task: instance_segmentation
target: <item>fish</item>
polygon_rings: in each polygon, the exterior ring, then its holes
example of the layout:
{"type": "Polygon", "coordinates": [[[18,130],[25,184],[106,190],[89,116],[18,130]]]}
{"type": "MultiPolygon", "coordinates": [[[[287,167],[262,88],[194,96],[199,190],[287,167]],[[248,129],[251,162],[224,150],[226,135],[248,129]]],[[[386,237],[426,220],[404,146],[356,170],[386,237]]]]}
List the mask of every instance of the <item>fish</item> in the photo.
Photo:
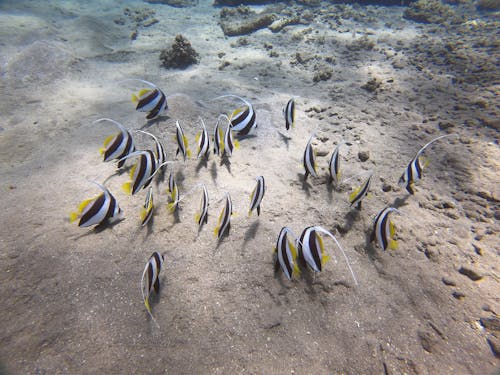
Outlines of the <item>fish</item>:
{"type": "Polygon", "coordinates": [[[415,193],[414,185],[416,181],[420,180],[422,178],[422,174],[424,167],[426,167],[428,163],[422,165],[420,159],[421,155],[425,150],[428,147],[433,143],[443,138],[451,136],[459,136],[454,133],[452,134],[447,134],[433,139],[426,144],[418,151],[414,157],[407,166],[400,178],[398,183],[400,186],[404,186],[408,193],[412,195],[415,193]]]}
{"type": "Polygon", "coordinates": [[[257,183],[255,187],[250,196],[250,208],[248,214],[250,216],[252,211],[256,208],[258,216],[260,216],[260,205],[265,193],[266,188],[265,185],[265,181],[263,176],[259,176],[256,178],[257,182],[257,183]]]}
{"type": "Polygon", "coordinates": [[[152,181],[153,177],[157,170],[156,158],[153,152],[149,150],[142,151],[137,151],[126,156],[125,158],[139,156],[138,160],[131,169],[130,172],[131,181],[127,182],[122,186],[124,191],[129,195],[133,195],[143,188],[146,188],[152,181]]]}
{"type": "Polygon", "coordinates": [[[221,129],[220,128],[220,121],[221,117],[223,117],[226,115],[221,115],[217,120],[214,130],[213,140],[214,148],[214,154],[215,154],[219,156],[223,154],[224,148],[224,135],[221,129]]]}
{"type": "Polygon", "coordinates": [[[101,194],[94,198],[88,199],[81,202],[76,212],[70,213],[70,222],[73,222],[80,218],[78,225],[80,227],[88,227],[94,225],[102,225],[106,223],[111,223],[121,219],[122,210],[120,208],[115,198],[106,187],[96,182],[92,182],[95,184],[102,190],[101,194]]]}
{"type": "Polygon", "coordinates": [[[180,152],[182,155],[185,162],[186,158],[191,156],[191,151],[189,150],[187,137],[184,135],[184,131],[180,125],[179,121],[176,121],[176,139],[178,147],[176,153],[177,156],[180,152]]]}
{"type": "Polygon", "coordinates": [[[160,284],[159,275],[162,269],[164,262],[164,255],[160,254],[159,252],[155,251],[150,257],[147,262],[142,275],[141,284],[141,290],[143,301],[148,313],[155,322],[157,324],[155,319],[152,314],[152,310],[149,301],[150,296],[153,291],[158,294],[160,289],[160,284]]]}
{"type": "Polygon", "coordinates": [[[227,95],[223,95],[216,98],[214,100],[227,97],[232,97],[238,99],[243,102],[243,106],[236,109],[228,115],[231,127],[234,131],[238,132],[238,135],[245,135],[249,134],[251,130],[257,127],[256,114],[254,109],[251,103],[247,100],[241,97],[236,95],[229,94],[227,95]]]}
{"type": "Polygon", "coordinates": [[[206,187],[203,183],[202,187],[203,189],[203,193],[202,198],[200,204],[200,212],[195,215],[195,219],[199,226],[200,230],[204,223],[207,224],[208,222],[208,211],[209,201],[208,192],[206,187]]]}
{"type": "Polygon", "coordinates": [[[330,257],[326,255],[322,238],[316,233],[314,225],[304,229],[302,233],[298,242],[299,252],[301,258],[308,264],[310,268],[316,272],[321,272],[323,265],[328,261],[330,257]]]}
{"type": "MultiPolygon", "coordinates": [[[[105,121],[111,122],[117,126],[120,130],[120,132],[114,135],[110,135],[105,139],[103,147],[99,150],[103,158],[104,162],[107,162],[118,159],[121,159],[125,156],[135,151],[135,146],[132,137],[130,133],[123,125],[116,121],[108,118],[101,118],[93,122],[95,123],[105,121]]],[[[118,168],[121,168],[125,162],[124,160],[118,162],[118,168]]]]}
{"type": "Polygon", "coordinates": [[[344,144],[346,142],[340,142],[336,147],[333,152],[329,162],[329,172],[331,180],[335,182],[337,184],[339,180],[340,174],[340,163],[339,152],[340,146],[344,144]]]}
{"type": "Polygon", "coordinates": [[[169,176],[168,190],[170,193],[170,198],[171,202],[167,204],[167,208],[172,212],[173,212],[177,209],[180,196],[180,194],[177,185],[175,181],[174,174],[172,171],[169,176]]]}
{"type": "Polygon", "coordinates": [[[232,209],[232,202],[229,193],[226,193],[226,203],[220,214],[216,228],[214,230],[214,234],[220,239],[226,232],[226,230],[229,235],[230,226],[230,222],[231,216],[233,214],[232,209]]]}
{"type": "Polygon", "coordinates": [[[384,250],[384,252],[388,248],[395,251],[398,247],[398,242],[394,239],[395,233],[395,228],[393,222],[389,218],[389,214],[392,212],[401,212],[395,208],[391,207],[386,207],[379,212],[375,218],[371,240],[376,240],[380,248],[384,250]]]}
{"type": "Polygon", "coordinates": [[[153,200],[153,191],[152,187],[150,187],[146,196],[144,205],[142,209],[141,210],[140,216],[141,220],[141,226],[144,226],[148,224],[148,223],[151,219],[153,215],[153,207],[154,209],[153,200]]]}
{"type": "Polygon", "coordinates": [[[237,150],[239,147],[239,143],[238,141],[233,139],[231,126],[228,123],[224,136],[224,147],[222,151],[222,153],[226,152],[229,156],[232,156],[233,151],[236,147],[237,150]]]}
{"type": "Polygon", "coordinates": [[[204,122],[202,118],[200,116],[199,120],[200,119],[203,129],[198,133],[196,137],[196,141],[198,144],[198,150],[197,157],[198,159],[202,157],[203,156],[208,157],[209,153],[209,139],[206,127],[204,122]]]}
{"type": "Polygon", "coordinates": [[[286,131],[287,130],[288,130],[295,125],[295,103],[293,98],[291,98],[283,109],[283,113],[285,120],[286,131]]]}
{"type": "Polygon", "coordinates": [[[334,235],[327,230],[320,226],[312,226],[305,228],[301,235],[300,239],[297,240],[298,255],[314,272],[321,272],[323,267],[329,259],[329,257],[325,252],[323,241],[320,234],[324,234],[333,239],[336,245],[342,253],[355,284],[358,285],[356,277],[350,265],[350,263],[346,254],[342,247],[334,235]]]}
{"type": "Polygon", "coordinates": [[[146,116],[146,120],[151,120],[155,119],[164,113],[168,108],[167,99],[163,91],[154,84],[150,82],[140,79],[129,79],[131,80],[138,81],[148,85],[152,88],[150,89],[141,89],[137,95],[133,94],[132,96],[132,100],[136,105],[136,110],[140,112],[148,112],[146,116]]]}
{"type": "Polygon", "coordinates": [[[372,172],[370,172],[370,174],[366,181],[352,192],[349,197],[349,201],[351,206],[356,205],[357,210],[361,209],[361,203],[364,198],[367,194],[369,190],[371,180],[372,176],[372,172]]]}
{"type": "Polygon", "coordinates": [[[283,227],[280,232],[278,238],[274,251],[276,254],[276,265],[280,267],[289,281],[292,277],[300,275],[300,270],[297,263],[297,250],[294,244],[294,242],[289,239],[288,236],[293,236],[291,230],[287,227],[283,227]]]}
{"type": "Polygon", "coordinates": [[[317,177],[316,167],[315,156],[315,152],[311,143],[312,139],[316,135],[312,134],[308,142],[304,152],[303,159],[303,163],[305,171],[304,177],[305,181],[307,178],[310,173],[313,177],[317,177]]]}
{"type": "Polygon", "coordinates": [[[156,136],[148,132],[142,130],[138,130],[136,131],[150,136],[151,137],[152,137],[155,142],[155,152],[154,152],[156,164],[158,166],[163,166],[158,168],[163,168],[165,163],[167,159],[167,157],[164,144],[160,141],[158,139],[156,136]]]}

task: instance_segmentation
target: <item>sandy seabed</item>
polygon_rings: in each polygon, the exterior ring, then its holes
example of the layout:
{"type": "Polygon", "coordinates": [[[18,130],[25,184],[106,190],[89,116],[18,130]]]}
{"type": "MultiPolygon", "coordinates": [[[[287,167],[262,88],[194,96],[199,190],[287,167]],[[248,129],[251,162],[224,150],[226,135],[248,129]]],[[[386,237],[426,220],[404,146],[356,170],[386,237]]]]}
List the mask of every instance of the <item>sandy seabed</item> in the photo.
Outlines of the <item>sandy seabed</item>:
{"type": "MultiPolygon", "coordinates": [[[[315,8],[308,24],[289,25],[276,34],[265,28],[243,38],[225,37],[218,23],[220,9],[205,1],[188,9],[134,1],[67,2],[21,1],[0,3],[1,88],[0,159],[1,186],[0,205],[0,373],[17,374],[490,374],[498,367],[499,330],[499,192],[498,45],[491,41],[498,32],[498,17],[472,12],[468,23],[450,26],[420,24],[402,18],[404,7],[353,7],[353,16],[325,23],[334,4],[315,8]],[[166,181],[154,180],[155,213],[151,226],[141,229],[139,215],[146,191],[129,197],[120,190],[128,175],[115,175],[106,182],[124,212],[125,220],[99,231],[70,224],[67,216],[84,199],[99,193],[90,181],[103,181],[117,170],[113,163],[103,163],[98,151],[107,136],[117,131],[110,123],[92,124],[100,117],[110,117],[133,129],[147,129],[165,142],[169,161],[175,157],[175,121],[180,120],[195,152],[194,136],[200,130],[200,115],[211,133],[218,115],[235,108],[235,101],[209,99],[229,93],[247,97],[256,107],[258,126],[226,162],[212,154],[206,164],[194,158],[173,166],[181,195],[202,181],[210,192],[209,222],[199,232],[193,218],[199,206],[199,191],[185,198],[174,216],[167,211],[166,181]],[[334,233],[345,249],[360,285],[355,286],[344,261],[331,240],[324,238],[327,251],[336,255],[319,275],[306,270],[291,282],[274,269],[273,250],[280,228],[288,225],[296,234],[309,225],[321,225],[334,233]],[[128,78],[141,78],[158,84],[170,98],[167,114],[149,125],[129,100],[141,85],[117,83],[128,78]],[[362,182],[363,176],[336,188],[328,180],[328,157],[342,139],[349,143],[341,149],[342,179],[373,170],[371,193],[359,211],[349,206],[348,193],[362,182]],[[146,261],[154,250],[165,254],[161,293],[152,306],[160,329],[149,319],[141,299],[140,279],[146,261]],[[448,133],[459,134],[434,144],[425,155],[430,161],[413,197],[397,185],[398,178],[417,150],[430,139],[448,133]],[[396,206],[405,214],[393,216],[400,248],[383,253],[370,239],[374,216],[386,205],[396,206]],[[158,55],[181,32],[200,54],[200,63],[181,71],[161,68],[158,55]],[[229,235],[218,242],[213,233],[226,191],[231,194],[235,211],[229,235]],[[267,189],[260,216],[248,216],[249,197],[258,174],[266,177],[267,189]],[[313,131],[319,177],[303,179],[302,154],[313,131]],[[123,14],[124,8],[152,10],[159,22],[145,28],[123,14]],[[297,103],[296,127],[286,132],[281,108],[293,96],[297,103]],[[317,72],[331,72],[331,78],[314,82],[317,72]]],[[[138,148],[153,148],[150,137],[135,135],[138,148]]],[[[286,12],[302,13],[307,7],[299,4],[286,6],[286,12]]]]}

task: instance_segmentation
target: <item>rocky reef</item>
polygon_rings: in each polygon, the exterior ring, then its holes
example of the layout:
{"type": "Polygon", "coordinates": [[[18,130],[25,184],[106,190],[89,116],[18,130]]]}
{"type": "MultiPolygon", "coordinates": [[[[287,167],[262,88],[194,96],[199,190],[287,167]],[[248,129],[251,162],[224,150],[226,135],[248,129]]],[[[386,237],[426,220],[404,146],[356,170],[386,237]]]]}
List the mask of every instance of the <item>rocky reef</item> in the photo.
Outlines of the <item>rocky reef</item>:
{"type": "Polygon", "coordinates": [[[457,12],[454,8],[446,4],[444,4],[439,0],[418,0],[418,1],[411,3],[404,13],[405,18],[413,21],[425,23],[446,23],[457,24],[465,21],[465,17],[457,12]]]}
{"type": "Polygon", "coordinates": [[[276,20],[276,16],[273,12],[265,10],[258,14],[246,6],[240,6],[236,8],[223,8],[220,13],[220,19],[219,23],[223,31],[226,36],[234,36],[250,34],[258,30],[269,26],[276,20]]]}
{"type": "Polygon", "coordinates": [[[174,7],[180,8],[196,6],[198,4],[198,0],[142,0],[148,3],[157,4],[163,4],[168,5],[174,7]]]}
{"type": "Polygon", "coordinates": [[[172,46],[168,49],[163,50],[160,55],[160,61],[162,62],[162,66],[166,68],[177,68],[184,69],[190,65],[198,63],[199,59],[199,55],[194,49],[189,41],[184,37],[180,33],[175,37],[175,41],[172,46]]]}

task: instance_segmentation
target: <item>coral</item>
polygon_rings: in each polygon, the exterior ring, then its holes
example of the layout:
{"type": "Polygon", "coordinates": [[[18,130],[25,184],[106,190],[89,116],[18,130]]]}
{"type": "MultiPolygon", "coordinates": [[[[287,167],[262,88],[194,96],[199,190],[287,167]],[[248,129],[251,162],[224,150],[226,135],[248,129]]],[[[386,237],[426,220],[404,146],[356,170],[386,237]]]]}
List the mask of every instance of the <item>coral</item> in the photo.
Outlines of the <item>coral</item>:
{"type": "Polygon", "coordinates": [[[194,50],[189,41],[179,34],[175,37],[175,41],[171,48],[163,50],[160,55],[160,59],[164,67],[169,68],[185,68],[192,64],[198,63],[199,59],[199,54],[194,50]]]}
{"type": "Polygon", "coordinates": [[[446,22],[454,24],[460,23],[464,21],[464,17],[457,14],[451,6],[443,4],[440,0],[418,0],[418,1],[411,3],[404,13],[404,18],[423,23],[446,23],[446,22]]]}
{"type": "Polygon", "coordinates": [[[266,27],[270,25],[275,21],[276,17],[274,13],[263,11],[262,13],[258,14],[243,5],[235,9],[223,8],[220,13],[220,21],[219,23],[223,31],[226,36],[233,36],[249,34],[266,27]]]}
{"type": "Polygon", "coordinates": [[[479,0],[477,4],[477,8],[481,10],[494,11],[499,11],[500,9],[500,1],[498,0],[479,0]]]}
{"type": "Polygon", "coordinates": [[[165,4],[174,7],[180,8],[196,6],[198,4],[198,0],[142,0],[148,3],[159,4],[165,4]]]}

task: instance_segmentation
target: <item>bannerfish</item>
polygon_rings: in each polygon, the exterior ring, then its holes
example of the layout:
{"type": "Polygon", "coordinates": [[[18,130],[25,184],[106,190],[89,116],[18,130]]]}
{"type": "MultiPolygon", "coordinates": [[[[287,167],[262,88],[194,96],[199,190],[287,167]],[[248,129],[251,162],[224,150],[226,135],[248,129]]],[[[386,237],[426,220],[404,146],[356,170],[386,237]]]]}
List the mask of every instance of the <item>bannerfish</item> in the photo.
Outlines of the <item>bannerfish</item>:
{"type": "Polygon", "coordinates": [[[329,162],[329,172],[331,180],[338,184],[339,179],[340,175],[340,163],[339,152],[340,146],[344,144],[346,142],[340,142],[336,147],[333,152],[329,162]]]}
{"type": "Polygon", "coordinates": [[[138,130],[136,131],[150,136],[151,137],[152,137],[155,142],[155,154],[154,152],[156,164],[159,168],[163,168],[165,163],[167,159],[167,157],[164,144],[160,141],[159,141],[157,137],[151,133],[142,130],[138,130]]]}
{"type": "Polygon", "coordinates": [[[222,153],[227,152],[228,156],[232,156],[233,150],[239,148],[239,142],[233,138],[231,126],[228,123],[224,136],[224,148],[222,152],[222,153]]]}
{"type": "Polygon", "coordinates": [[[227,97],[231,97],[236,98],[243,102],[243,106],[238,108],[231,113],[230,113],[228,117],[230,121],[231,126],[234,131],[238,132],[238,135],[246,135],[253,129],[257,126],[256,118],[256,114],[254,109],[251,103],[247,100],[241,97],[236,95],[229,94],[227,95],[223,95],[216,98],[214,100],[227,97]]]}
{"type": "Polygon", "coordinates": [[[160,254],[159,252],[155,251],[151,256],[146,264],[142,275],[141,284],[141,290],[144,303],[148,313],[155,322],[157,324],[155,319],[152,314],[152,310],[149,302],[149,298],[153,290],[158,294],[160,289],[159,275],[163,266],[164,260],[164,255],[160,254]]]}
{"type": "Polygon", "coordinates": [[[214,154],[220,156],[223,154],[224,148],[224,135],[222,130],[220,127],[220,119],[226,115],[222,115],[218,117],[214,130],[213,140],[214,148],[214,154]]]}
{"type": "Polygon", "coordinates": [[[153,215],[153,207],[154,209],[153,200],[153,189],[154,188],[150,187],[146,196],[144,205],[142,209],[141,210],[140,216],[141,220],[141,226],[144,226],[148,224],[153,215]]]}
{"type": "Polygon", "coordinates": [[[370,172],[370,174],[366,181],[352,192],[349,197],[349,201],[352,207],[354,204],[358,210],[361,209],[361,203],[364,198],[367,194],[369,190],[371,180],[372,176],[372,172],[370,172]]]}
{"type": "Polygon", "coordinates": [[[140,79],[129,79],[131,80],[138,81],[148,85],[152,88],[150,89],[141,89],[137,95],[133,94],[132,96],[132,100],[136,105],[136,110],[142,112],[148,112],[145,119],[150,120],[155,119],[165,112],[168,108],[167,99],[163,91],[159,89],[156,85],[150,82],[140,79]]]}
{"type": "Polygon", "coordinates": [[[304,178],[306,180],[310,173],[313,177],[317,177],[316,167],[315,156],[315,151],[311,143],[312,139],[316,135],[312,134],[308,142],[304,152],[303,159],[303,163],[305,171],[304,178]]]}
{"type": "Polygon", "coordinates": [[[88,199],[81,202],[76,212],[70,213],[70,222],[73,222],[79,218],[80,218],[78,226],[81,227],[88,227],[94,225],[101,225],[107,222],[111,223],[121,218],[121,210],[115,198],[106,187],[98,183],[94,182],[103,192],[95,198],[88,199]]]}
{"type": "Polygon", "coordinates": [[[177,185],[175,181],[174,174],[172,171],[169,176],[168,190],[169,190],[171,203],[168,203],[167,208],[172,212],[173,212],[177,209],[180,196],[180,194],[177,185]]]}
{"type": "Polygon", "coordinates": [[[293,236],[291,231],[288,227],[283,227],[281,230],[274,250],[276,254],[276,267],[280,267],[289,281],[293,276],[297,276],[301,273],[297,263],[297,251],[292,241],[287,236],[293,236]]]}
{"type": "Polygon", "coordinates": [[[226,231],[229,235],[230,225],[230,221],[232,213],[232,202],[229,193],[226,193],[226,203],[220,214],[217,225],[214,231],[214,233],[219,239],[223,236],[226,231]]]}
{"type": "Polygon", "coordinates": [[[123,190],[128,194],[133,195],[143,188],[145,188],[150,184],[157,169],[156,159],[153,151],[147,150],[142,151],[136,151],[126,156],[125,158],[139,156],[138,160],[131,169],[130,172],[131,181],[127,182],[123,185],[123,190]]]}
{"type": "Polygon", "coordinates": [[[328,261],[329,257],[325,252],[324,245],[320,233],[324,234],[333,239],[343,256],[349,269],[355,284],[358,285],[358,283],[354,273],[350,265],[348,258],[340,244],[334,235],[322,227],[320,226],[312,226],[304,229],[299,240],[297,240],[298,253],[300,258],[305,261],[312,270],[316,272],[320,272],[327,261],[328,261]]]}
{"type": "Polygon", "coordinates": [[[283,113],[285,120],[286,131],[287,130],[288,130],[295,125],[295,103],[293,98],[288,101],[286,105],[283,109],[283,113]]]}
{"type": "Polygon", "coordinates": [[[389,214],[392,212],[401,212],[395,208],[391,207],[386,207],[377,214],[374,221],[373,231],[371,240],[377,239],[376,240],[380,248],[384,250],[384,252],[388,248],[394,250],[398,249],[398,242],[394,239],[395,233],[395,228],[393,222],[389,218],[389,214]]]}
{"type": "Polygon", "coordinates": [[[260,205],[264,195],[266,187],[265,186],[265,181],[263,176],[259,176],[256,178],[257,182],[257,183],[255,187],[250,196],[250,208],[248,213],[249,217],[254,209],[257,209],[257,213],[259,217],[260,213],[260,205]]]}
{"type": "Polygon", "coordinates": [[[176,153],[177,156],[180,152],[182,155],[185,162],[186,158],[191,156],[191,151],[189,150],[187,137],[186,137],[182,128],[180,125],[179,121],[176,121],[176,139],[178,147],[176,153]]]}
{"type": "MultiPolygon", "coordinates": [[[[108,118],[102,118],[93,122],[95,123],[105,121],[111,122],[117,126],[120,130],[120,132],[114,135],[111,135],[106,138],[103,146],[100,150],[100,154],[103,155],[104,162],[108,162],[117,159],[121,159],[125,156],[135,151],[133,139],[129,131],[125,129],[123,125],[116,121],[108,118]]],[[[121,168],[125,162],[124,160],[118,162],[118,168],[121,168]]]]}
{"type": "Polygon", "coordinates": [[[425,151],[426,148],[436,141],[446,137],[453,136],[457,136],[457,134],[447,134],[433,139],[422,147],[416,154],[410,162],[404,171],[399,180],[399,185],[404,186],[408,193],[412,195],[415,193],[414,186],[415,182],[422,178],[422,173],[424,168],[427,164],[422,165],[420,159],[421,154],[425,151]]]}
{"type": "Polygon", "coordinates": [[[208,223],[208,211],[209,201],[208,192],[206,187],[203,183],[202,187],[203,189],[203,193],[202,198],[200,204],[200,212],[195,215],[195,219],[198,224],[200,230],[204,223],[208,223]]]}
{"type": "Polygon", "coordinates": [[[198,159],[203,156],[208,157],[209,155],[209,139],[206,127],[204,122],[202,118],[200,116],[199,120],[200,119],[203,129],[196,136],[196,141],[198,144],[198,150],[197,157],[198,159]]]}

